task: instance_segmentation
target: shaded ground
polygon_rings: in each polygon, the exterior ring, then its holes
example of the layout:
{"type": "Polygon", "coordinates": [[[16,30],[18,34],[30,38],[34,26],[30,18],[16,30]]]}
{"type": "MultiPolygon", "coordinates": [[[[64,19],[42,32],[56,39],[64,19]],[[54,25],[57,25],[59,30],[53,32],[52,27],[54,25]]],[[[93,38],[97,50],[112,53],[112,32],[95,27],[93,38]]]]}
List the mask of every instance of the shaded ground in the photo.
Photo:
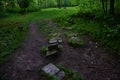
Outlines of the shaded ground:
{"type": "MultiPolygon", "coordinates": [[[[12,55],[10,56],[14,59],[12,61],[4,64],[3,65],[0,69],[0,73],[3,74],[4,80],[47,80],[39,73],[39,69],[45,65],[50,62],[57,64],[59,64],[74,70],[76,72],[77,72],[81,73],[85,80],[120,80],[120,71],[119,66],[120,68],[120,63],[116,58],[116,57],[111,54],[109,54],[105,51],[104,47],[98,45],[97,42],[94,41],[87,36],[82,36],[85,41],[85,45],[84,47],[76,48],[73,47],[68,45],[67,41],[64,35],[62,35],[63,41],[62,46],[63,44],[63,49],[61,55],[53,59],[54,58],[47,59],[40,54],[40,47],[44,45],[47,45],[47,42],[46,37],[39,33],[38,25],[34,23],[31,23],[30,26],[30,30],[28,38],[16,52],[12,55]]],[[[49,21],[49,25],[53,26],[52,29],[54,29],[55,32],[57,30],[55,29],[59,29],[55,23],[51,21],[49,21]]],[[[63,33],[63,32],[64,31],[60,32],[63,33]]]]}

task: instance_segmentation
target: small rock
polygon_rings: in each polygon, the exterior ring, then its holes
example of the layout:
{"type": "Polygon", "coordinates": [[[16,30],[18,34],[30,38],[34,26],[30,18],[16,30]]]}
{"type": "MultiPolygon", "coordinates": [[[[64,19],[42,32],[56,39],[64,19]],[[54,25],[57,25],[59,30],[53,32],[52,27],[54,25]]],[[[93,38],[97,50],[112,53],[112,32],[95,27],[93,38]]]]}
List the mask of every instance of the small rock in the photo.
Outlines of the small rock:
{"type": "Polygon", "coordinates": [[[91,64],[94,64],[93,60],[92,62],[91,60],[91,64]]]}
{"type": "Polygon", "coordinates": [[[79,41],[79,38],[74,36],[70,38],[73,40],[79,41]]]}
{"type": "Polygon", "coordinates": [[[89,40],[89,44],[92,44],[94,42],[90,41],[89,40]]]}
{"type": "Polygon", "coordinates": [[[72,30],[72,27],[67,27],[67,30],[72,30]]]}
{"type": "Polygon", "coordinates": [[[60,69],[56,67],[56,66],[51,63],[50,63],[44,67],[43,68],[42,70],[47,74],[51,75],[52,76],[59,72],[60,70],[60,69]]]}
{"type": "Polygon", "coordinates": [[[57,43],[57,39],[53,38],[49,40],[49,42],[50,44],[57,43]]]}
{"type": "Polygon", "coordinates": [[[62,39],[60,39],[59,38],[58,43],[62,43],[62,39]]]}
{"type": "Polygon", "coordinates": [[[60,80],[65,77],[65,72],[63,71],[59,71],[61,72],[57,73],[56,78],[59,80],[60,80]]]}
{"type": "Polygon", "coordinates": [[[95,46],[95,48],[98,48],[98,46],[95,46]]]}

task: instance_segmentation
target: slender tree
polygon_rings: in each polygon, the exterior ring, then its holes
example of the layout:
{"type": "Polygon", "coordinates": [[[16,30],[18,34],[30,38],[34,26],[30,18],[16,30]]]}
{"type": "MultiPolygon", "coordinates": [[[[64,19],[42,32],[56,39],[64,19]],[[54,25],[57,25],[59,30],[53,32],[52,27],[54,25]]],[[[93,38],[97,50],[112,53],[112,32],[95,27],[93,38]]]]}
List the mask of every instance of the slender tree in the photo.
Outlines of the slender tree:
{"type": "Polygon", "coordinates": [[[2,16],[4,12],[4,7],[3,2],[4,1],[0,0],[0,16],[2,16]]]}
{"type": "Polygon", "coordinates": [[[71,0],[69,0],[70,4],[71,7],[72,5],[71,4],[71,0]]]}
{"type": "Polygon", "coordinates": [[[107,0],[101,0],[103,9],[104,14],[106,15],[107,13],[107,9],[108,3],[107,5],[107,0]]]}
{"type": "Polygon", "coordinates": [[[114,8],[115,0],[110,0],[110,14],[113,15],[114,15],[114,8]]]}
{"type": "Polygon", "coordinates": [[[61,0],[58,0],[58,7],[61,8],[61,0]]]}
{"type": "Polygon", "coordinates": [[[23,13],[25,13],[26,12],[26,8],[28,8],[30,4],[30,0],[18,0],[18,4],[21,9],[23,9],[23,13]]]}
{"type": "Polygon", "coordinates": [[[66,8],[67,4],[67,0],[64,0],[64,8],[66,8]]]}
{"type": "Polygon", "coordinates": [[[10,3],[11,3],[11,7],[14,8],[15,8],[15,0],[11,0],[10,3]]]}

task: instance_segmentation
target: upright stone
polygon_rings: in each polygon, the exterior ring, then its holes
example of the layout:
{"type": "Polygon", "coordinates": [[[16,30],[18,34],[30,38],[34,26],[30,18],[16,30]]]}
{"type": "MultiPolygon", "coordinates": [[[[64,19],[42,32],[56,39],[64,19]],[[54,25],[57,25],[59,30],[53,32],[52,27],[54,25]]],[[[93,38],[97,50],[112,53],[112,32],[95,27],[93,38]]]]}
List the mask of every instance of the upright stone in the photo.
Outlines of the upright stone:
{"type": "Polygon", "coordinates": [[[50,56],[57,53],[58,51],[58,44],[56,42],[55,44],[51,44],[48,46],[48,50],[46,54],[46,56],[50,56]]]}

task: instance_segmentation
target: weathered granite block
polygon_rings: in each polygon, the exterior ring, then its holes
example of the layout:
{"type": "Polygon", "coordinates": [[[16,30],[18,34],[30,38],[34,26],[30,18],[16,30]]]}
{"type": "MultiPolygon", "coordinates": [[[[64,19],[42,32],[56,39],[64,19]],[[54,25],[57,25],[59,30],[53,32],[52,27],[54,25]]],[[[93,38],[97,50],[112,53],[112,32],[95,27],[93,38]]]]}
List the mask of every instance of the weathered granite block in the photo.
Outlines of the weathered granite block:
{"type": "Polygon", "coordinates": [[[56,66],[51,63],[50,63],[41,69],[47,74],[48,74],[52,76],[59,72],[60,70],[60,69],[56,67],[56,66]]]}

